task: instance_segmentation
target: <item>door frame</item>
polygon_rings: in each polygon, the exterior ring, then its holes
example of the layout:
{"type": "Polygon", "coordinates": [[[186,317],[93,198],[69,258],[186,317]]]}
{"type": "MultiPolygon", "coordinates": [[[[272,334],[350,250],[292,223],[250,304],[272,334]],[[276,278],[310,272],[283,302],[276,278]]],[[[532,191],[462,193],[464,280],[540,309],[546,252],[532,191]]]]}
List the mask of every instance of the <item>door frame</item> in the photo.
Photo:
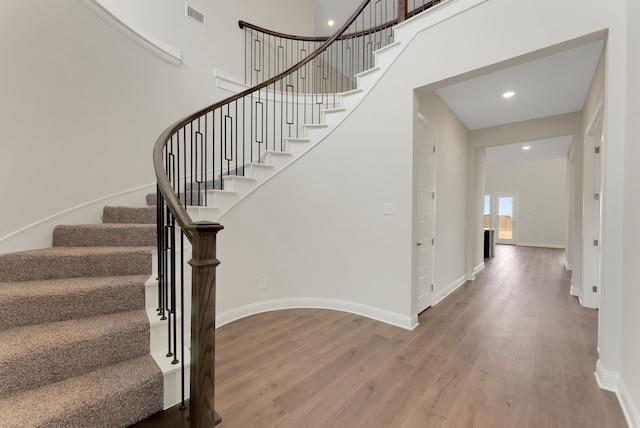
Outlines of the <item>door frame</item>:
{"type": "MultiPolygon", "coordinates": [[[[438,140],[437,128],[422,114],[418,113],[414,123],[413,160],[413,178],[412,191],[413,195],[412,220],[412,242],[411,240],[412,252],[412,302],[413,324],[417,326],[417,315],[425,309],[421,308],[419,304],[419,288],[417,270],[417,244],[418,240],[417,219],[418,202],[417,197],[417,158],[416,154],[420,142],[418,138],[418,126],[426,129],[434,135],[434,150],[437,146],[438,140]]],[[[437,303],[434,298],[435,290],[435,276],[436,242],[435,238],[436,228],[436,187],[437,151],[434,151],[432,158],[432,190],[434,194],[431,210],[432,210],[431,223],[431,235],[433,239],[430,264],[431,268],[432,289],[428,292],[429,296],[429,303],[427,308],[437,303]]]]}
{"type": "Polygon", "coordinates": [[[602,96],[598,101],[593,114],[585,128],[583,168],[583,202],[582,245],[582,281],[578,294],[579,300],[582,306],[592,308],[599,308],[602,289],[602,257],[601,253],[602,245],[602,219],[601,214],[603,198],[607,196],[602,194],[603,184],[603,178],[604,157],[606,145],[604,139],[604,104],[602,96]],[[598,194],[598,200],[595,199],[595,194],[598,194]],[[598,153],[594,150],[599,147],[598,153]]]}
{"type": "Polygon", "coordinates": [[[503,191],[501,192],[494,192],[491,196],[490,218],[491,228],[496,228],[495,239],[495,243],[500,244],[517,245],[518,239],[517,227],[518,221],[518,191],[511,191],[507,192],[503,191]],[[508,240],[499,238],[498,231],[498,199],[501,197],[513,197],[512,216],[512,238],[508,240]]]}

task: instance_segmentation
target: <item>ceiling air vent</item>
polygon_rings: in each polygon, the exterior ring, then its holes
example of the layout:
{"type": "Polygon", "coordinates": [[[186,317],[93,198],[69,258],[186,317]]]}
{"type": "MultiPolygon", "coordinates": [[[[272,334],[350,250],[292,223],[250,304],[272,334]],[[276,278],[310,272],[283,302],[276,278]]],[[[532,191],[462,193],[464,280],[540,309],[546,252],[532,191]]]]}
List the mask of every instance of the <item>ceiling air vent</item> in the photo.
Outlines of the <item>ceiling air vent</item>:
{"type": "Polygon", "coordinates": [[[195,9],[191,6],[190,5],[185,3],[185,12],[186,16],[205,26],[206,26],[206,15],[203,13],[195,9]]]}

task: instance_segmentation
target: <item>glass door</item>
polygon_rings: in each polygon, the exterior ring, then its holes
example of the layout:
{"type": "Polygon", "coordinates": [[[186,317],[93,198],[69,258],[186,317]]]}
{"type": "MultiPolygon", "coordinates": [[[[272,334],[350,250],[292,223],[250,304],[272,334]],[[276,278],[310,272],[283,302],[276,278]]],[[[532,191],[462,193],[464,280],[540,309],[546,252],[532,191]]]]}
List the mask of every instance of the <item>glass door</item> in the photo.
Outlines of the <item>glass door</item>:
{"type": "Polygon", "coordinates": [[[496,243],[505,244],[516,244],[516,219],[517,195],[514,193],[501,193],[494,195],[494,202],[493,207],[495,212],[494,219],[494,227],[496,230],[496,243]]]}

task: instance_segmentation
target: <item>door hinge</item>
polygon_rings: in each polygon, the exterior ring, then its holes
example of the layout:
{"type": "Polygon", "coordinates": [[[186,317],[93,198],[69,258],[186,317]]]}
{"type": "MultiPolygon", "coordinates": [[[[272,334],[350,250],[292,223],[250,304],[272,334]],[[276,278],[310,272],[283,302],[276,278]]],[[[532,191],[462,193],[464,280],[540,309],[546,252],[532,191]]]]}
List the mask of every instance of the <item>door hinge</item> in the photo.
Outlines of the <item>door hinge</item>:
{"type": "Polygon", "coordinates": [[[434,286],[435,285],[431,284],[431,289],[432,293],[434,290],[434,286]]]}
{"type": "Polygon", "coordinates": [[[593,292],[596,293],[598,292],[598,288],[597,286],[593,286],[592,289],[593,292]]]}
{"type": "Polygon", "coordinates": [[[435,199],[436,195],[435,196],[435,192],[433,192],[432,195],[432,199],[436,200],[435,199]]]}
{"type": "Polygon", "coordinates": [[[432,245],[435,245],[435,240],[436,239],[432,238],[432,245]]]}
{"type": "Polygon", "coordinates": [[[595,193],[594,196],[594,200],[600,200],[600,195],[599,193],[595,193]]]}
{"type": "Polygon", "coordinates": [[[600,152],[600,146],[596,146],[594,151],[595,151],[596,154],[599,154],[600,152]]]}
{"type": "Polygon", "coordinates": [[[436,147],[434,144],[433,149],[433,153],[436,153],[436,147]]]}
{"type": "Polygon", "coordinates": [[[596,238],[593,242],[594,247],[595,246],[598,246],[599,244],[599,242],[596,238]]]}

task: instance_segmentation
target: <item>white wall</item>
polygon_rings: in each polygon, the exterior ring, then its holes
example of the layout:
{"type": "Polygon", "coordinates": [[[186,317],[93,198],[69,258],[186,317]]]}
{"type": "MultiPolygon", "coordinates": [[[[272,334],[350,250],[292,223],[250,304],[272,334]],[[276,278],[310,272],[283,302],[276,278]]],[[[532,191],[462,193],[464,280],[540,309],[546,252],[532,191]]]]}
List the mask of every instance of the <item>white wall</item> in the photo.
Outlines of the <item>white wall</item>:
{"type": "Polygon", "coordinates": [[[629,411],[632,415],[636,427],[640,427],[640,357],[640,344],[637,327],[640,323],[640,313],[638,306],[640,299],[640,289],[637,278],[637,268],[640,257],[640,220],[640,194],[637,187],[640,182],[640,143],[640,99],[633,94],[640,94],[640,29],[640,4],[636,1],[627,1],[627,8],[627,62],[627,82],[628,86],[627,111],[625,178],[625,191],[624,228],[626,236],[624,243],[623,316],[622,343],[622,378],[632,400],[629,404],[629,411]]]}
{"type": "MultiPolygon", "coordinates": [[[[0,253],[51,245],[51,229],[57,222],[68,221],[68,217],[55,217],[65,211],[133,189],[151,185],[155,182],[151,159],[152,149],[156,139],[165,128],[178,119],[214,101],[213,65],[239,71],[243,57],[226,52],[224,56],[206,53],[207,61],[190,61],[188,48],[183,66],[176,67],[153,55],[108,25],[77,0],[35,0],[27,2],[0,2],[0,54],[3,59],[0,82],[0,128],[3,132],[0,161],[0,197],[4,204],[0,217],[0,253]]],[[[267,2],[255,0],[240,2],[228,19],[216,8],[208,7],[214,23],[228,22],[229,34],[221,38],[231,44],[236,38],[244,41],[244,32],[237,27],[237,19],[245,11],[257,19],[266,6],[280,7],[291,3],[301,15],[297,25],[306,20],[312,26],[313,3],[278,0],[267,2]]],[[[100,209],[96,203],[88,216],[74,217],[73,221],[99,222],[100,209]]],[[[276,25],[281,15],[269,14],[271,24],[276,25]]]]}
{"type": "MultiPolygon", "coordinates": [[[[221,219],[226,228],[220,235],[219,313],[269,306],[270,302],[291,298],[334,299],[351,302],[396,315],[400,321],[411,318],[411,259],[413,240],[411,233],[412,166],[413,89],[436,84],[445,79],[515,58],[555,45],[610,27],[609,34],[619,31],[621,15],[615,13],[616,9],[595,0],[584,2],[570,1],[559,4],[548,0],[542,4],[508,0],[491,0],[450,20],[431,26],[416,36],[357,110],[324,141],[301,160],[242,202],[221,219]],[[383,216],[381,208],[385,202],[395,202],[396,216],[383,216]],[[275,285],[265,291],[258,291],[259,278],[266,278],[275,285]],[[499,15],[502,25],[485,25],[499,15]],[[469,43],[468,34],[474,34],[476,43],[469,43]],[[565,25],[569,16],[573,25],[565,25]],[[444,39],[448,43],[432,43],[444,39]]],[[[443,240],[451,243],[450,259],[443,261],[451,270],[436,265],[436,275],[446,282],[466,273],[467,240],[462,241],[467,222],[466,212],[458,212],[468,208],[467,172],[462,172],[468,159],[468,151],[458,144],[464,138],[460,137],[449,148],[450,152],[439,150],[437,162],[455,168],[449,173],[458,179],[448,183],[438,178],[436,192],[451,196],[448,215],[457,220],[439,224],[436,238],[439,246],[443,240]]],[[[613,79],[619,77],[622,60],[614,57],[609,65],[613,79]]],[[[614,88],[608,100],[611,104],[619,103],[624,94],[623,88],[614,88]]],[[[437,21],[439,11],[423,19],[437,21]]],[[[438,121],[427,112],[423,112],[433,123],[438,121]]],[[[613,141],[617,128],[611,127],[613,141]]],[[[441,200],[438,196],[438,219],[441,200]]],[[[402,40],[402,28],[397,37],[402,40]]],[[[614,350],[619,344],[610,344],[614,350]]]]}
{"type": "Polygon", "coordinates": [[[468,198],[468,180],[470,172],[467,156],[469,145],[469,131],[435,92],[419,93],[419,111],[437,128],[436,157],[436,228],[435,271],[434,282],[436,299],[449,292],[466,280],[468,271],[467,264],[467,256],[468,232],[467,228],[468,198]]]}
{"type": "Polygon", "coordinates": [[[244,30],[239,30],[238,21],[242,20],[269,29],[285,33],[313,36],[315,4],[313,0],[271,0],[267,1],[245,0],[217,0],[213,2],[205,0],[139,0],[133,1],[111,0],[97,0],[127,24],[152,38],[160,40],[181,50],[185,66],[211,77],[214,67],[221,67],[224,71],[244,79],[244,30]],[[206,15],[207,23],[206,28],[185,16],[185,2],[206,15]]]}
{"type": "Polygon", "coordinates": [[[517,192],[516,231],[516,245],[558,248],[564,248],[566,239],[567,200],[566,175],[567,158],[560,158],[548,160],[495,165],[486,165],[485,194],[492,194],[498,192],[517,192]]]}

